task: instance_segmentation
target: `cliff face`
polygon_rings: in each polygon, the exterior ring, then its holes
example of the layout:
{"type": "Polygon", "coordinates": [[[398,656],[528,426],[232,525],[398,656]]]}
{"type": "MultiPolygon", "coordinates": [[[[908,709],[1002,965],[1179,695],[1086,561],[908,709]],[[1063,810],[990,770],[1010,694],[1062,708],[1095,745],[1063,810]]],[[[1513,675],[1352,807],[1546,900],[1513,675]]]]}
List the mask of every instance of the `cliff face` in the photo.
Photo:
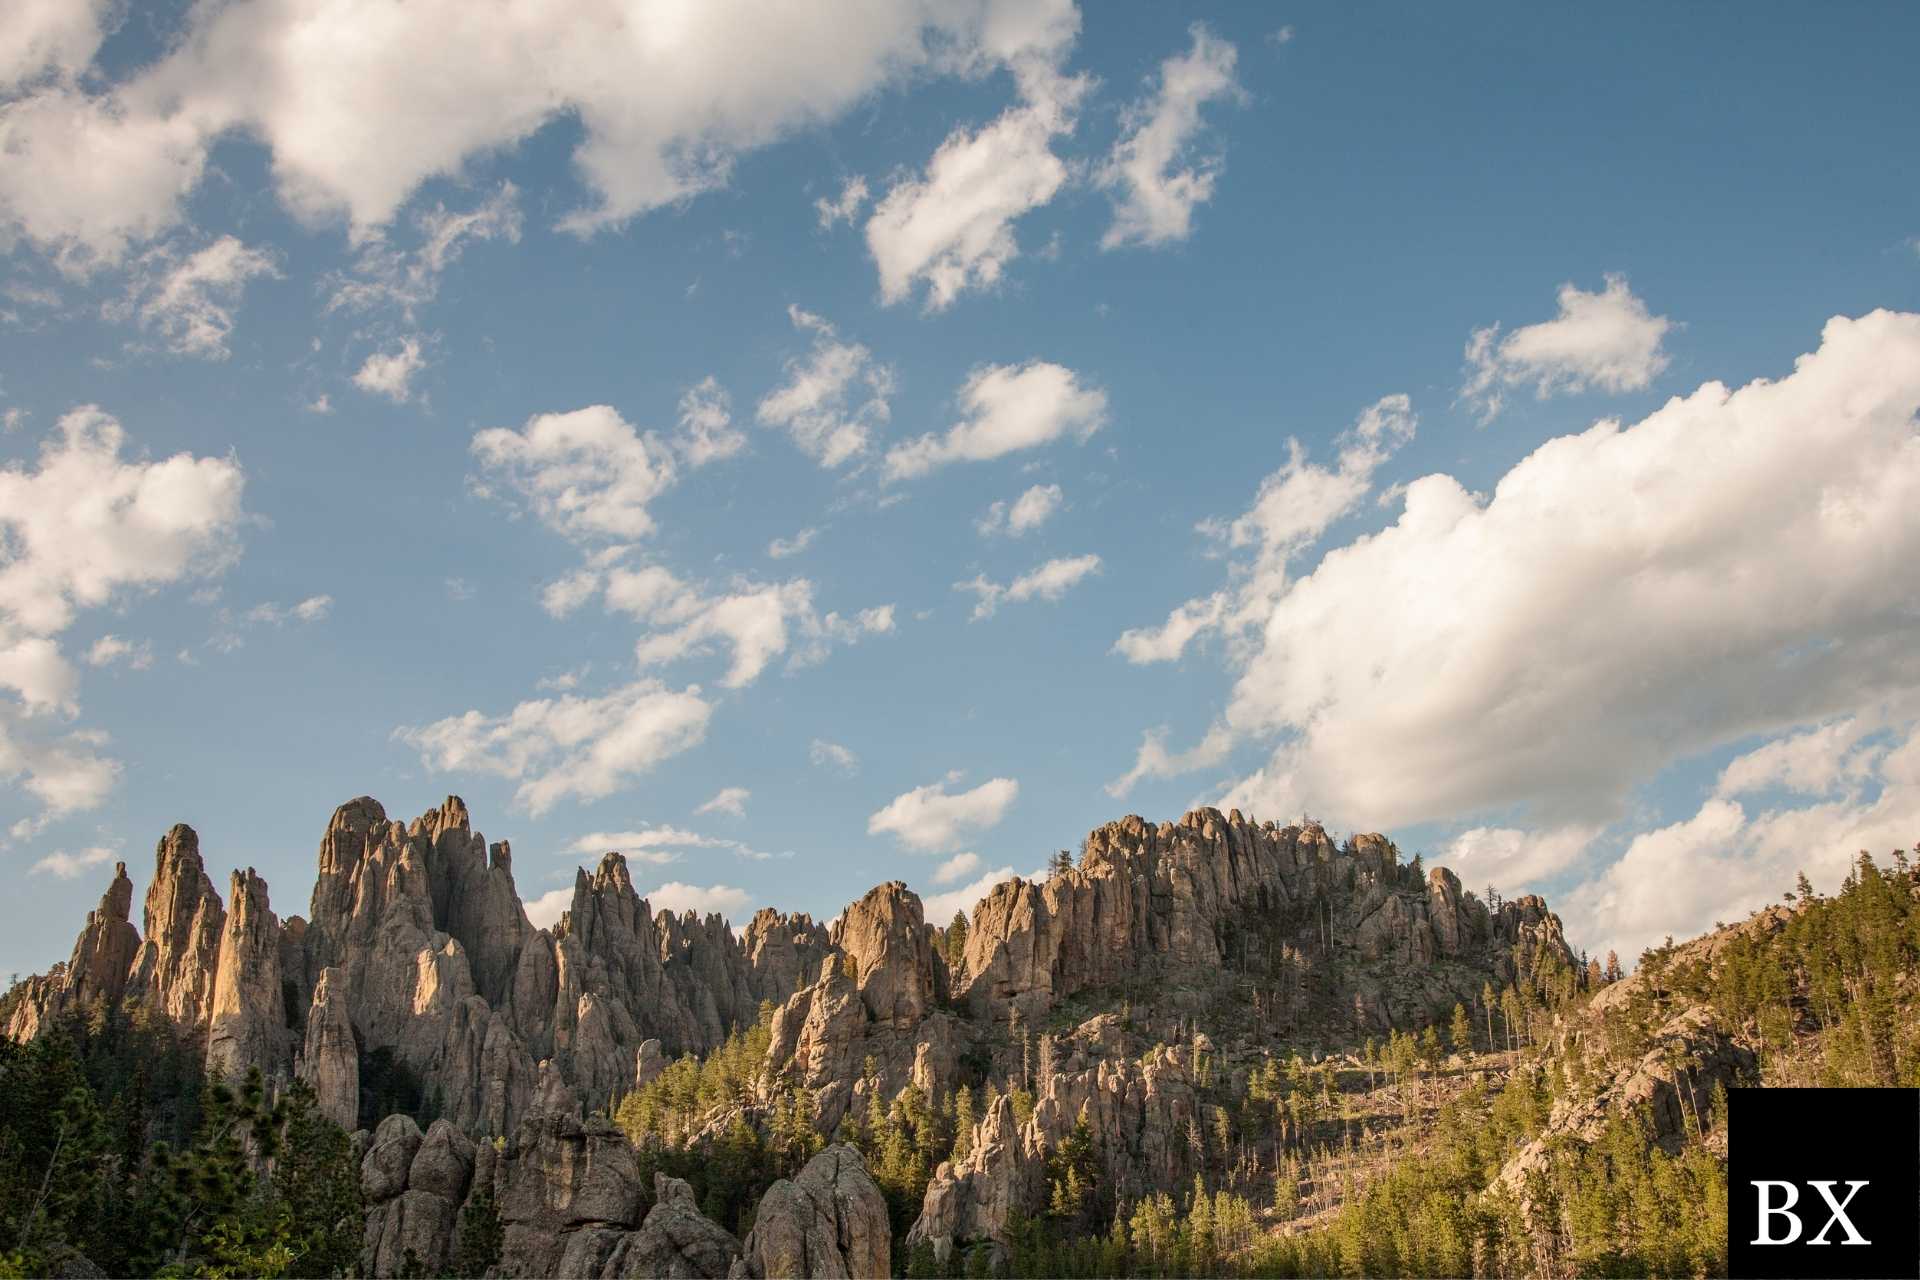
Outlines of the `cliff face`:
{"type": "Polygon", "coordinates": [[[1382,835],[1336,843],[1317,825],[1279,827],[1204,808],[1158,826],[1133,816],[1091,832],[1078,866],[998,886],[974,909],[962,957],[952,970],[917,897],[898,881],[875,887],[827,929],[805,917],[760,911],[738,937],[721,917],[651,911],[617,851],[577,874],[570,906],[553,929],[533,928],[516,893],[509,845],[484,841],[458,797],[405,824],[364,796],[336,809],[321,840],[309,918],[278,919],[260,876],[236,870],[224,903],[207,876],[193,829],[176,825],[158,844],[141,936],[128,921],[133,889],[122,865],[64,965],[23,985],[6,1033],[28,1038],[64,1011],[120,1001],[174,1021],[223,1073],[306,1078],[325,1113],[350,1130],[372,1120],[373,1091],[406,1079],[439,1117],[424,1135],[408,1116],[387,1116],[365,1142],[366,1265],[373,1275],[447,1259],[460,1206],[485,1187],[506,1227],[504,1274],[582,1273],[782,1274],[800,1267],[886,1274],[886,1208],[849,1151],[769,1190],[746,1242],[703,1219],[669,1179],[643,1219],[639,1168],[622,1134],[591,1114],[656,1076],[674,1055],[709,1052],[772,1004],[768,1051],[752,1096],[703,1122],[715,1134],[740,1116],[759,1124],[786,1089],[810,1090],[821,1132],[912,1085],[928,1100],[991,1081],[1022,1081],[1035,1106],[1019,1119],[1004,1096],[977,1120],[966,1155],[935,1170],[912,1238],[945,1258],[958,1243],[1001,1238],[1011,1213],[1044,1194],[1046,1158],[1082,1121],[1109,1185],[1129,1195],[1190,1184],[1208,1047],[1198,1016],[1236,1018],[1243,1043],[1337,1042],[1416,1025],[1525,969],[1574,965],[1557,920],[1539,898],[1516,898],[1492,912],[1443,868],[1420,876],[1382,835]],[[853,1226],[822,1216],[847,1194],[863,1205],[853,1226]]]}
{"type": "Polygon", "coordinates": [[[225,903],[207,875],[195,831],[178,824],[160,840],[146,901],[144,938],[128,921],[133,887],[121,865],[99,909],[89,914],[68,964],[27,982],[5,1029],[15,1039],[31,1038],[62,1011],[124,1001],[167,1018],[204,1048],[209,1065],[231,1076],[257,1067],[270,1079],[301,1075],[316,1087],[324,1111],[351,1130],[359,1117],[363,1065],[377,1055],[405,1070],[456,1127],[475,1135],[509,1134],[530,1106],[547,1062],[562,1088],[596,1107],[634,1086],[643,1044],[658,1058],[712,1050],[735,1028],[752,1023],[763,1000],[779,1001],[816,980],[832,947],[825,930],[806,917],[762,911],[739,938],[719,916],[655,914],[635,892],[621,855],[610,852],[592,875],[579,874],[572,908],[552,931],[531,927],[515,887],[509,845],[485,843],[457,796],[409,823],[389,820],[380,803],[364,796],[336,809],[321,840],[310,917],[280,920],[270,907],[268,884],[251,870],[235,871],[225,903]]]}

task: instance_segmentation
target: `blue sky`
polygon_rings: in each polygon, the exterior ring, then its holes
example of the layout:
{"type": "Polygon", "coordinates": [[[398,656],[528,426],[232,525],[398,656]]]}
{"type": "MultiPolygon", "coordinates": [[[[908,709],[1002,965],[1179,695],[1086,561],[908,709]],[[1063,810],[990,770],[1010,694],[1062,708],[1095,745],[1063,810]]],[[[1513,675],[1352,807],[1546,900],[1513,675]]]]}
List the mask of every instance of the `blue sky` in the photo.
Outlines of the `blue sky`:
{"type": "Polygon", "coordinates": [[[433,9],[291,0],[192,11],[33,0],[0,62],[0,415],[0,856],[12,865],[0,974],[57,960],[118,857],[144,886],[151,843],[175,820],[198,827],[211,868],[258,867],[281,915],[302,912],[330,807],[363,792],[408,818],[458,792],[490,839],[510,838],[524,898],[560,890],[603,843],[626,848],[657,904],[835,911],[876,881],[901,877],[949,913],[995,874],[1029,872],[1103,820],[1216,802],[1390,835],[1481,885],[1548,891],[1578,946],[1638,948],[1743,913],[1809,871],[1832,882],[1858,847],[1883,851],[1920,833],[1919,659],[1905,639],[1920,605],[1920,444],[1920,183],[1909,60],[1920,18],[1908,7],[1679,6],[1587,11],[993,5],[807,7],[778,25],[708,6],[581,5],[564,24],[508,6],[463,7],[464,48],[433,9]]]}

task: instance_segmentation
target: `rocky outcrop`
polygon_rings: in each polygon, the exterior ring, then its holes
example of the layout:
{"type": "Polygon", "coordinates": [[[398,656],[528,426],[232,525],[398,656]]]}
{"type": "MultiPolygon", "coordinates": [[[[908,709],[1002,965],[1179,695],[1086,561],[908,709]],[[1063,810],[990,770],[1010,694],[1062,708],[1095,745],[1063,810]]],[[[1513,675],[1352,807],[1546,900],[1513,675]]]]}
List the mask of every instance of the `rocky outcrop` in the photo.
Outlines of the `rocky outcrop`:
{"type": "Polygon", "coordinates": [[[887,1277],[891,1275],[889,1219],[884,1198],[868,1174],[859,1152],[850,1146],[833,1145],[811,1159],[794,1179],[776,1181],[763,1196],[741,1260],[732,1274],[757,1280],[774,1280],[779,1277],[887,1277]]]}
{"type": "Polygon", "coordinates": [[[198,1035],[208,1023],[226,912],[203,863],[195,830],[184,824],[175,824],[157,844],[155,872],[146,892],[142,931],[144,935],[131,984],[131,990],[151,1008],[198,1035]]]}
{"type": "Polygon", "coordinates": [[[1138,1059],[1118,1017],[1109,1014],[1090,1019],[1054,1048],[1055,1070],[1036,1081],[1036,1106],[1024,1125],[1016,1123],[1010,1098],[1000,1096],[976,1124],[964,1159],[942,1163],[933,1174],[920,1215],[907,1237],[910,1245],[928,1242],[943,1263],[958,1244],[981,1241],[1005,1242],[1008,1220],[1016,1210],[1030,1212],[1045,1196],[1046,1157],[1082,1123],[1102,1166],[1102,1182],[1124,1201],[1189,1185],[1196,1170],[1191,1137],[1203,1118],[1195,1074],[1195,1048],[1156,1045],[1138,1059]]]}
{"type": "Polygon", "coordinates": [[[722,1280],[741,1256],[741,1244],[733,1235],[700,1214],[690,1185],[681,1179],[655,1174],[655,1201],[638,1231],[622,1236],[609,1252],[598,1273],[609,1280],[658,1276],[664,1280],[722,1280]]]}
{"type": "Polygon", "coordinates": [[[605,1120],[563,1113],[532,1116],[519,1127],[510,1155],[496,1163],[492,1190],[504,1227],[502,1272],[511,1276],[597,1275],[618,1236],[639,1226],[643,1194],[635,1152],[620,1131],[605,1120]]]}
{"type": "Polygon", "coordinates": [[[292,1063],[292,1038],[287,1001],[281,985],[280,923],[269,907],[267,883],[250,868],[233,873],[230,895],[231,906],[223,929],[208,1023],[207,1068],[236,1080],[255,1067],[269,1078],[289,1076],[292,1063]]]}
{"type": "Polygon", "coordinates": [[[30,979],[5,1029],[10,1037],[23,1040],[33,1038],[54,1017],[69,1009],[83,1010],[96,1003],[116,1004],[126,991],[130,967],[140,944],[139,936],[128,920],[133,890],[124,863],[117,863],[112,881],[95,910],[89,912],[66,966],[43,977],[30,979]]]}
{"type": "Polygon", "coordinates": [[[306,1035],[298,1073],[314,1090],[320,1112],[351,1133],[355,1127],[359,1108],[359,1054],[347,1005],[343,970],[331,967],[321,970],[306,1021],[306,1035]]]}
{"type": "Polygon", "coordinates": [[[436,1120],[424,1135],[410,1116],[392,1115],[383,1120],[374,1134],[361,1166],[361,1189],[367,1207],[361,1267],[367,1275],[441,1274],[450,1256],[459,1212],[472,1184],[477,1154],[474,1144],[446,1120],[436,1120]]]}
{"type": "Polygon", "coordinates": [[[1600,1139],[1610,1119],[1639,1112],[1647,1118],[1651,1142],[1672,1155],[1690,1135],[1704,1133],[1716,1086],[1729,1089],[1757,1081],[1758,1061],[1754,1053],[1719,1026],[1710,1008],[1696,1006],[1673,1016],[1658,1029],[1644,1054],[1599,1081],[1596,1090],[1556,1102],[1543,1130],[1504,1165],[1495,1184],[1517,1197],[1524,1212],[1531,1214],[1534,1181],[1549,1172],[1551,1151],[1570,1141],[1586,1144],[1600,1139]]]}
{"type": "MultiPolygon", "coordinates": [[[[1152,971],[1217,968],[1242,962],[1246,931],[1238,927],[1252,918],[1300,930],[1321,953],[1411,969],[1476,952],[1490,972],[1498,973],[1511,946],[1553,951],[1568,966],[1573,962],[1555,919],[1538,898],[1516,899],[1495,918],[1450,875],[1411,884],[1394,846],[1383,836],[1364,833],[1337,847],[1321,827],[1249,823],[1240,813],[1201,809],[1156,826],[1131,816],[1090,833],[1080,864],[1037,884],[1017,879],[1001,883],[976,907],[967,938],[961,996],[975,1018],[1005,1020],[1016,1010],[1031,1023],[1041,1018],[1061,999],[1152,971]]],[[[1380,1009],[1383,1023],[1426,1012],[1424,992],[1404,1010],[1380,1009]]]]}
{"type": "Polygon", "coordinates": [[[832,932],[838,959],[825,967],[815,985],[792,996],[774,1013],[767,1062],[771,1075],[811,1089],[821,1129],[830,1133],[843,1115],[876,1088],[887,1101],[910,1082],[932,1097],[950,1086],[964,1035],[955,1018],[937,1008],[947,999],[945,963],[932,949],[921,900],[898,881],[877,887],[848,908],[832,932]]]}

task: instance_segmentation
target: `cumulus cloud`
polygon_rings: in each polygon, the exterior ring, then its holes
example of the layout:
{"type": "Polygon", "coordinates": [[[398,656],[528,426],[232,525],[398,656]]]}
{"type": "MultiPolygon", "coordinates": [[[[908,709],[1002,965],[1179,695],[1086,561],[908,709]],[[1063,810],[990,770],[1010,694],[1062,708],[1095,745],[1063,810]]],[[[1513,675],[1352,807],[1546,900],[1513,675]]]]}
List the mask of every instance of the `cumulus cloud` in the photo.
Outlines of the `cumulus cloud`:
{"type": "Polygon", "coordinates": [[[277,277],[281,274],[272,251],[248,246],[232,235],[225,235],[183,259],[171,250],[157,249],[144,256],[133,273],[126,296],[105,308],[109,319],[136,319],[142,328],[154,334],[174,354],[223,361],[230,355],[227,343],[235,322],[233,313],[248,282],[259,277],[277,277]]]}
{"type": "Polygon", "coordinates": [[[933,879],[936,884],[949,884],[977,870],[981,862],[978,854],[971,852],[962,852],[942,862],[935,872],[933,879]]]}
{"type": "Polygon", "coordinates": [[[874,432],[884,427],[890,416],[889,398],[894,388],[892,369],[876,362],[865,345],[840,341],[833,326],[819,316],[792,305],[788,315],[796,329],[811,336],[812,345],[806,357],[790,359],[785,364],[786,382],[762,399],[755,412],[760,423],[785,430],[804,453],[826,468],[838,467],[866,450],[874,432]]]}
{"type": "Polygon", "coordinates": [[[784,559],[799,554],[807,548],[818,537],[819,529],[812,527],[808,527],[800,530],[790,538],[774,538],[768,543],[767,554],[771,559],[784,559]]]}
{"type": "Polygon", "coordinates": [[[991,460],[1013,452],[1039,447],[1070,436],[1083,442],[1107,422],[1107,397],[1103,390],[1083,384],[1073,371],[1053,363],[1035,360],[1019,366],[992,365],[973,371],[957,396],[964,417],[942,435],[928,434],[892,448],[886,456],[886,477],[893,480],[913,478],[950,462],[991,460]]]}
{"type": "MultiPolygon", "coordinates": [[[[1611,947],[1630,957],[1669,934],[1683,938],[1778,900],[1803,870],[1822,891],[1835,891],[1861,849],[1882,858],[1892,849],[1910,847],[1920,823],[1920,734],[1909,720],[1887,729],[1860,769],[1819,776],[1799,773],[1792,787],[1801,803],[1763,804],[1720,789],[1687,818],[1637,835],[1618,860],[1555,901],[1573,937],[1592,950],[1611,947]]],[[[1729,766],[1730,773],[1774,780],[1782,754],[1771,743],[1758,749],[1772,758],[1757,761],[1745,755],[1729,766]]],[[[1804,739],[1785,754],[1809,747],[1804,739]]]]}
{"type": "Polygon", "coordinates": [[[744,818],[745,807],[751,795],[749,788],[738,786],[729,786],[722,789],[694,810],[695,815],[723,814],[736,818],[744,818]]]}
{"type": "Polygon", "coordinates": [[[1665,317],[1652,315],[1644,302],[1633,294],[1624,276],[1607,275],[1603,292],[1587,293],[1570,283],[1561,286],[1558,296],[1559,313],[1554,319],[1519,328],[1501,337],[1498,324],[1475,330],[1466,348],[1466,377],[1460,397],[1476,406],[1485,422],[1502,410],[1507,389],[1532,385],[1538,398],[1597,389],[1613,393],[1644,389],[1670,363],[1662,345],[1673,323],[1665,317]]]}
{"type": "Polygon", "coordinates": [[[814,205],[820,230],[829,230],[841,222],[851,223],[865,205],[869,196],[869,189],[864,177],[856,175],[845,181],[838,197],[830,201],[823,197],[815,200],[814,205]]]}
{"type": "Polygon", "coordinates": [[[696,685],[675,691],[656,679],[643,678],[598,697],[564,696],[523,701],[504,714],[490,716],[476,709],[420,726],[402,726],[393,736],[418,751],[425,766],[436,771],[490,774],[518,782],[514,803],[537,817],[568,796],[591,801],[613,793],[658,764],[701,743],[712,711],[696,685]]]}
{"type": "Polygon", "coordinates": [[[655,912],[664,911],[678,915],[690,911],[702,916],[712,913],[742,913],[753,901],[745,890],[726,885],[697,886],[678,882],[669,882],[641,895],[655,912]]]}
{"type": "Polygon", "coordinates": [[[471,243],[499,240],[517,244],[524,228],[516,185],[505,181],[477,204],[464,210],[451,210],[442,202],[416,212],[412,219],[415,243],[411,248],[399,246],[385,229],[367,234],[351,270],[334,277],[325,310],[362,313],[388,307],[412,324],[418,310],[436,298],[443,274],[460,258],[471,243]]]}
{"type": "Polygon", "coordinates": [[[470,450],[485,472],[515,490],[549,528],[576,541],[635,538],[651,533],[655,525],[646,507],[672,485],[676,472],[670,452],[661,443],[644,437],[608,405],[595,405],[569,412],[536,414],[522,429],[490,428],[475,434],[470,450]]]}
{"type": "Polygon", "coordinates": [[[1099,186],[1114,192],[1114,220],[1100,242],[1104,250],[1128,246],[1156,247],[1189,238],[1195,208],[1211,199],[1221,166],[1218,157],[1195,158],[1191,150],[1201,127],[1201,110],[1212,101],[1242,97],[1234,75],[1237,49],[1197,23],[1191,27],[1192,49],[1163,61],[1153,92],[1127,109],[1123,117],[1123,132],[1097,176],[1099,186]]]}
{"type": "Polygon", "coordinates": [[[419,337],[408,336],[393,349],[370,353],[352,379],[355,386],[367,393],[380,395],[396,403],[407,403],[412,397],[412,379],[426,365],[419,337]]]}
{"type": "Polygon", "coordinates": [[[148,591],[180,580],[219,574],[238,557],[244,475],[236,460],[179,454],[157,462],[123,457],[127,436],[117,419],[92,405],[67,412],[41,447],[36,465],[13,464],[0,469],[0,627],[31,635],[54,635],[70,625],[77,609],[103,606],[125,592],[148,591]]]}
{"type": "MultiPolygon", "coordinates": [[[[0,688],[13,696],[0,700],[0,777],[39,805],[38,811],[12,822],[13,838],[32,836],[56,818],[97,805],[113,789],[122,767],[102,752],[108,738],[98,731],[54,728],[47,719],[78,715],[78,673],[57,642],[81,609],[102,607],[176,582],[219,574],[238,557],[244,475],[237,461],[178,454],[160,461],[126,457],[127,438],[119,422],[93,405],[64,414],[32,463],[15,462],[0,469],[0,688]]],[[[139,646],[97,642],[88,655],[139,662],[143,651],[139,646]]]]}
{"type": "Polygon", "coordinates": [[[1456,871],[1468,888],[1478,890],[1483,886],[1534,887],[1576,865],[1601,833],[1598,825],[1577,824],[1537,830],[1508,827],[1478,826],[1462,832],[1449,839],[1434,861],[1456,871]]]}
{"type": "Polygon", "coordinates": [[[889,834],[908,849],[927,852],[948,851],[962,842],[966,832],[984,831],[998,824],[1018,795],[1019,785],[1013,778],[997,777],[964,792],[949,794],[945,788],[957,779],[951,774],[947,779],[902,793],[868,818],[868,834],[889,834]]]}
{"type": "Polygon", "coordinates": [[[1141,780],[1178,776],[1217,765],[1227,758],[1233,746],[1233,735],[1225,725],[1216,723],[1198,744],[1181,752],[1167,749],[1168,726],[1161,726],[1144,731],[1133,766],[1125,774],[1105,786],[1107,793],[1117,799],[1125,797],[1141,780]]]}
{"type": "Polygon", "coordinates": [[[1051,559],[1004,586],[980,576],[955,584],[955,589],[974,593],[977,598],[970,620],[976,621],[991,617],[1002,603],[1018,603],[1031,600],[1058,601],[1070,589],[1084,578],[1099,571],[1102,563],[1099,556],[1090,554],[1077,557],[1051,559]]]}
{"type": "MultiPolygon", "coordinates": [[[[473,6],[453,0],[268,0],[243,6],[191,6],[179,28],[161,33],[165,54],[115,84],[79,80],[99,41],[98,6],[50,6],[36,0],[0,64],[12,84],[55,70],[9,106],[0,124],[0,146],[11,159],[0,175],[0,226],[68,257],[108,258],[174,224],[206,171],[210,150],[223,136],[247,135],[266,147],[283,204],[305,221],[344,217],[361,239],[390,221],[424,181],[460,171],[474,157],[516,146],[556,119],[577,121],[574,168],[591,197],[559,222],[582,235],[724,186],[739,155],[840,115],[882,88],[924,73],[975,75],[1032,55],[1031,41],[1011,39],[1043,24],[993,0],[954,4],[856,2],[853,9],[804,5],[774,10],[734,0],[664,13],[637,0],[585,0],[560,12],[536,5],[473,6]]],[[[1043,16],[1072,15],[1071,5],[1056,3],[1043,16]]]]}
{"type": "Polygon", "coordinates": [[[275,602],[267,602],[251,607],[244,616],[247,622],[279,626],[292,622],[310,623],[324,620],[330,613],[334,602],[332,596],[322,594],[307,597],[290,606],[285,606],[275,602]]]}
{"type": "Polygon", "coordinates": [[[1288,462],[1265,478],[1250,509],[1229,523],[1205,522],[1201,529],[1223,541],[1230,550],[1249,552],[1250,562],[1237,566],[1233,587],[1188,601],[1175,608],[1161,627],[1126,630],[1115,643],[1114,650],[1135,664],[1177,660],[1192,640],[1210,630],[1225,627],[1240,639],[1262,627],[1274,604],[1287,591],[1291,562],[1319,539],[1332,524],[1355,509],[1372,489],[1374,473],[1416,434],[1418,421],[1407,395],[1386,395],[1360,413],[1353,424],[1337,438],[1338,460],[1332,469],[1308,461],[1304,446],[1295,438],[1288,439],[1288,462]]]}
{"type": "Polygon", "coordinates": [[[112,848],[101,846],[92,846],[76,852],[55,851],[40,858],[30,867],[33,874],[50,874],[61,879],[76,879],[92,868],[118,860],[118,851],[112,848]]]}
{"type": "Polygon", "coordinates": [[[9,39],[0,46],[0,92],[12,92],[32,80],[44,78],[59,82],[69,81],[89,65],[104,38],[102,21],[110,9],[109,0],[18,0],[8,8],[9,39]]]}
{"type": "Polygon", "coordinates": [[[657,826],[634,830],[615,832],[595,832],[579,838],[570,847],[571,851],[583,854],[598,854],[610,850],[620,851],[630,859],[661,864],[679,861],[681,849],[715,849],[728,851],[749,860],[764,861],[793,856],[789,853],[776,854],[759,851],[738,840],[711,836],[671,826],[657,826]]]}
{"type": "Polygon", "coordinates": [[[524,909],[530,922],[535,928],[550,929],[557,925],[562,915],[571,908],[574,892],[573,885],[568,885],[545,893],[524,903],[524,909]]]}
{"type": "Polygon", "coordinates": [[[983,517],[976,522],[976,529],[983,537],[1003,533],[1017,537],[1038,528],[1062,507],[1064,500],[1063,490],[1059,484],[1032,485],[1009,504],[1003,501],[993,502],[983,517]]]}
{"type": "Polygon", "coordinates": [[[923,897],[923,910],[927,921],[944,927],[956,914],[970,917],[973,907],[998,884],[1017,877],[1011,866],[1006,866],[990,871],[960,888],[923,897]]]}
{"type": "Polygon", "coordinates": [[[1633,788],[1669,763],[1748,737],[1805,728],[1920,686],[1920,653],[1909,641],[1920,598],[1920,471],[1914,416],[1920,408],[1920,316],[1879,312],[1828,321],[1819,347],[1784,377],[1733,389],[1710,382],[1628,427],[1611,421],[1544,443],[1480,499],[1445,474],[1415,480],[1394,525],[1330,552],[1271,606],[1224,714],[1238,735],[1281,738],[1267,765],[1232,788],[1226,801],[1269,811],[1310,810],[1378,827],[1523,809],[1531,826],[1610,819],[1633,788]]]}
{"type": "Polygon", "coordinates": [[[642,668],[673,662],[724,647],[732,657],[722,685],[740,689],[758,679],[772,661],[791,650],[789,669],[800,669],[823,661],[832,649],[895,630],[894,608],[891,604],[864,609],[847,618],[837,612],[819,613],[814,604],[814,585],[805,578],[770,584],[739,576],[718,591],[711,591],[687,582],[657,563],[632,569],[617,562],[626,547],[611,548],[545,589],[542,597],[549,612],[561,616],[599,594],[607,610],[631,616],[649,628],[635,646],[636,661],[642,668]]]}
{"type": "Polygon", "coordinates": [[[86,660],[91,667],[106,667],[121,663],[135,670],[144,670],[151,666],[153,659],[151,645],[145,641],[131,641],[109,633],[99,638],[87,651],[86,660]]]}
{"type": "Polygon", "coordinates": [[[1078,104],[1091,84],[1087,78],[1064,76],[1059,67],[1078,33],[1079,14],[1071,2],[1053,0],[1045,5],[1002,6],[992,16],[984,46],[1014,73],[1021,101],[978,130],[957,127],[940,145],[921,174],[899,180],[877,204],[866,226],[867,245],[878,269],[882,302],[898,304],[924,283],[926,310],[942,311],[967,290],[993,287],[1019,252],[1012,223],[1051,201],[1068,180],[1067,164],[1051,150],[1054,138],[1072,134],[1078,104]]]}
{"type": "Polygon", "coordinates": [[[850,776],[858,771],[859,764],[857,754],[843,745],[815,737],[809,747],[809,761],[817,767],[829,767],[850,776]]]}
{"type": "Polygon", "coordinates": [[[730,398],[714,377],[708,376],[683,394],[679,404],[679,431],[674,441],[675,449],[688,465],[696,468],[734,456],[746,448],[746,434],[733,425],[730,398]]]}

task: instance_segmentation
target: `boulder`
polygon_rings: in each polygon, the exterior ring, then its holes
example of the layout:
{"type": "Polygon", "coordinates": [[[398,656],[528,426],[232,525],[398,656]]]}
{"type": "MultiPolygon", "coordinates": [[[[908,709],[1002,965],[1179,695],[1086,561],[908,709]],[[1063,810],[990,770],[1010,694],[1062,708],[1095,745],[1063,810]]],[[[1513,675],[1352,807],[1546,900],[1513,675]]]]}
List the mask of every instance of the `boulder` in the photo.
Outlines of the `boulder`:
{"type": "Polygon", "coordinates": [[[794,1179],[776,1181],[762,1198],[742,1257],[732,1274],[762,1280],[779,1277],[890,1277],[890,1223],[884,1198],[867,1173],[860,1152],[847,1145],[833,1145],[812,1158],[794,1179]]]}

